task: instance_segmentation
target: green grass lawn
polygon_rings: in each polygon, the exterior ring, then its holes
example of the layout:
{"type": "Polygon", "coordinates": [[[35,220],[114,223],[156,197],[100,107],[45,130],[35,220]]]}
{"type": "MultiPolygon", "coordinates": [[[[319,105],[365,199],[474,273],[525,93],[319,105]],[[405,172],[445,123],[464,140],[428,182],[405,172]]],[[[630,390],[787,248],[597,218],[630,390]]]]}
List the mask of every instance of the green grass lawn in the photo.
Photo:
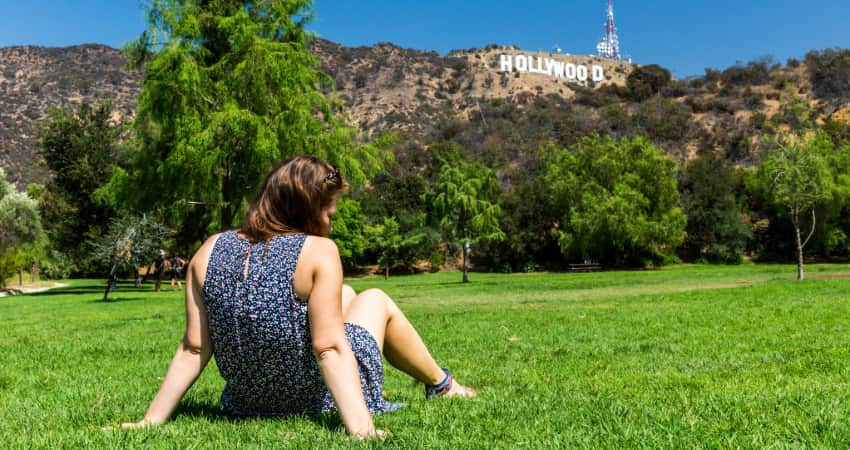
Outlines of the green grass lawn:
{"type": "Polygon", "coordinates": [[[184,328],[182,295],[168,290],[156,295],[149,284],[140,289],[122,283],[110,303],[101,303],[103,280],[72,280],[69,286],[38,294],[0,298],[0,445],[5,448],[61,447],[74,448],[325,448],[348,447],[449,448],[589,448],[848,447],[850,443],[850,330],[847,318],[850,289],[850,265],[808,266],[806,282],[795,282],[792,266],[749,265],[741,266],[679,266],[657,271],[512,275],[470,274],[472,282],[463,286],[457,273],[350,280],[356,289],[379,286],[392,295],[414,323],[440,363],[451,368],[459,379],[479,389],[479,399],[424,401],[422,389],[396,370],[387,368],[386,397],[408,405],[398,412],[376,417],[376,425],[394,433],[385,443],[352,441],[339,431],[339,422],[332,416],[316,421],[305,418],[230,420],[217,403],[223,383],[213,363],[185,398],[171,423],[141,430],[101,430],[102,426],[140,419],[161,380],[184,328]]]}

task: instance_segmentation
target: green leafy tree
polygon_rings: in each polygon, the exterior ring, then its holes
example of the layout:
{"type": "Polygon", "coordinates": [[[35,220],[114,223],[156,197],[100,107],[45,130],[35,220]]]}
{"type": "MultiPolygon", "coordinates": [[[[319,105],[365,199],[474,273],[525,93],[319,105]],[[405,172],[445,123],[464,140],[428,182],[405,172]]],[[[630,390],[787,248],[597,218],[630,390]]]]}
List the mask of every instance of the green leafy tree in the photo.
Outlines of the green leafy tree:
{"type": "Polygon", "coordinates": [[[353,266],[355,262],[363,253],[368,244],[364,232],[364,222],[365,218],[362,212],[360,202],[346,198],[341,198],[337,205],[337,212],[333,219],[333,229],[330,237],[335,241],[339,250],[341,258],[348,267],[353,266]]]}
{"type": "Polygon", "coordinates": [[[196,0],[177,1],[155,0],[149,5],[149,30],[127,48],[135,64],[145,67],[135,126],[140,148],[129,168],[118,170],[104,195],[114,204],[126,203],[141,211],[162,210],[168,223],[179,225],[178,240],[194,243],[211,231],[235,226],[249,199],[275,161],[297,154],[314,154],[338,166],[349,180],[359,185],[383,163],[373,145],[355,145],[355,132],[338,120],[339,105],[321,95],[333,81],[320,72],[318,60],[308,51],[306,25],[311,17],[311,0],[206,1],[196,0]]]}
{"type": "Polygon", "coordinates": [[[398,261],[399,249],[402,245],[402,238],[399,232],[399,226],[394,217],[384,217],[381,223],[376,225],[365,225],[365,233],[370,247],[376,250],[379,255],[378,260],[379,265],[383,267],[385,279],[389,279],[389,273],[392,266],[398,261]]]}
{"type": "Polygon", "coordinates": [[[498,192],[498,183],[492,171],[480,165],[461,161],[454,165],[444,164],[438,175],[431,203],[435,215],[440,219],[439,223],[446,241],[463,245],[463,282],[468,282],[467,259],[470,245],[482,240],[503,240],[505,236],[499,225],[498,219],[501,211],[494,199],[498,192]]]}
{"type": "MultiPolygon", "coordinates": [[[[439,232],[427,222],[427,212],[429,205],[425,203],[430,189],[425,179],[419,173],[394,170],[393,173],[384,172],[372,180],[371,188],[361,195],[364,214],[371,219],[372,223],[379,222],[385,218],[393,218],[398,226],[398,232],[403,238],[396,257],[393,262],[394,265],[403,264],[409,268],[419,261],[430,258],[433,248],[439,243],[439,232]]],[[[380,258],[380,249],[370,244],[366,253],[366,257],[375,256],[380,258]]],[[[399,169],[396,165],[392,169],[399,169]]]]}
{"type": "Polygon", "coordinates": [[[40,219],[37,202],[29,197],[26,193],[16,191],[13,185],[6,180],[5,172],[0,168],[0,288],[5,288],[5,280],[13,274],[18,267],[22,264],[21,259],[42,236],[41,217],[40,219]]]}
{"type": "Polygon", "coordinates": [[[808,139],[801,136],[780,136],[774,144],[767,151],[759,168],[763,182],[769,192],[771,201],[787,215],[793,225],[797,264],[797,280],[804,280],[804,270],[803,251],[815,231],[817,216],[815,207],[818,203],[829,199],[832,188],[833,179],[824,154],[827,148],[831,148],[831,141],[822,133],[808,139]],[[810,228],[807,233],[802,230],[807,224],[810,228]],[[809,212],[811,218],[806,225],[809,212]]]}
{"type": "Polygon", "coordinates": [[[739,263],[751,234],[749,226],[742,218],[742,208],[736,195],[740,188],[740,182],[733,166],[727,160],[715,155],[707,155],[688,162],[683,172],[681,182],[682,205],[687,217],[687,236],[682,249],[693,258],[703,258],[709,261],[732,263],[739,263]]]}
{"type": "Polygon", "coordinates": [[[679,195],[675,178],[676,162],[644,138],[624,139],[615,143],[611,138],[595,135],[584,139],[569,149],[551,150],[544,163],[545,169],[544,178],[550,189],[549,209],[560,212],[562,218],[552,226],[551,232],[557,239],[562,252],[568,259],[598,259],[617,264],[626,262],[644,264],[643,258],[649,257],[655,262],[672,252],[685,238],[686,217],[679,207],[679,195]]]}
{"type": "Polygon", "coordinates": [[[39,150],[53,176],[38,197],[45,230],[53,247],[76,262],[76,273],[90,273],[87,241],[98,236],[102,232],[102,228],[115,213],[110,207],[98,203],[92,194],[108,182],[115,164],[122,159],[124,151],[118,141],[123,127],[112,122],[113,109],[108,101],[95,106],[84,104],[76,111],[59,109],[51,111],[46,122],[40,131],[39,150]]]}
{"type": "Polygon", "coordinates": [[[103,301],[108,301],[108,292],[114,288],[118,272],[133,270],[137,287],[141,284],[137,268],[146,264],[156,258],[160,250],[167,246],[170,232],[163,224],[146,216],[122,215],[112,220],[107,231],[100,240],[95,243],[93,257],[109,270],[109,280],[104,294],[103,301]]]}

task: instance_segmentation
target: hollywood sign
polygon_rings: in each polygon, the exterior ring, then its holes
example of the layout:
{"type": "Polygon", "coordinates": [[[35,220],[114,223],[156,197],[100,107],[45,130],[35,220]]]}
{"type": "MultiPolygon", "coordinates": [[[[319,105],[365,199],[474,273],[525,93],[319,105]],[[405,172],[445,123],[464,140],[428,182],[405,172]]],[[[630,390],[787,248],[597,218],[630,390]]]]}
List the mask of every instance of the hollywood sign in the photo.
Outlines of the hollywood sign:
{"type": "Polygon", "coordinates": [[[524,72],[542,74],[554,77],[583,82],[589,80],[597,82],[605,80],[603,67],[598,65],[591,65],[590,70],[584,65],[578,65],[570,63],[566,63],[554,59],[523,55],[512,55],[504,54],[500,56],[500,72],[524,72]]]}

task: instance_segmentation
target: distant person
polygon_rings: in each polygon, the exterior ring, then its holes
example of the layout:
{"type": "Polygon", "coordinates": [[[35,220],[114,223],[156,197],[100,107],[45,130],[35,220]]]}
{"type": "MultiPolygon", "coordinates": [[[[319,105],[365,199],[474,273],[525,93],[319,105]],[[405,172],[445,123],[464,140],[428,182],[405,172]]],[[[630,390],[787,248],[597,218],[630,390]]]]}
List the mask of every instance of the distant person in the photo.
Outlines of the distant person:
{"type": "Polygon", "coordinates": [[[170,258],[170,282],[172,291],[175,287],[175,281],[178,286],[181,290],[183,287],[181,278],[182,276],[182,270],[183,266],[182,261],[176,253],[170,258]]]}
{"type": "Polygon", "coordinates": [[[251,205],[242,231],[229,231],[210,237],[192,258],[187,269],[186,309],[187,321],[185,333],[158,392],[142,420],[121,425],[127,429],[166,422],[213,355],[226,384],[220,400],[227,412],[234,416],[316,415],[337,409],[348,433],[360,437],[384,437],[386,432],[375,429],[371,415],[395,410],[401,406],[384,400],[382,354],[394,366],[424,384],[426,397],[476,396],[476,392],[456,382],[448,370],[440,368],[407,318],[385,292],[373,288],[358,294],[343,282],[342,265],[337,247],[328,237],[337,202],[348,187],[337,169],[316,157],[294,157],[283,162],[267,176],[261,192],[251,205]]]}
{"type": "Polygon", "coordinates": [[[160,292],[162,277],[163,279],[165,264],[165,250],[161,250],[154,264],[155,292],[160,292]]]}

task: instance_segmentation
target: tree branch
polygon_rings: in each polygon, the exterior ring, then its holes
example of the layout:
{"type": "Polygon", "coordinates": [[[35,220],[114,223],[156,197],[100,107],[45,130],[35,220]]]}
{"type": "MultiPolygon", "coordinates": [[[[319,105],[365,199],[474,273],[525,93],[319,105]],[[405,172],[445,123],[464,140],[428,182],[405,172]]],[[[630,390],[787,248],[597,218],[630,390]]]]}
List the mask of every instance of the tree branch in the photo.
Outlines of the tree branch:
{"type": "Polygon", "coordinates": [[[805,247],[805,246],[808,242],[812,236],[815,230],[816,220],[815,209],[813,206],[812,211],[812,224],[811,229],[807,237],[803,243],[802,243],[801,247],[805,247]]]}

